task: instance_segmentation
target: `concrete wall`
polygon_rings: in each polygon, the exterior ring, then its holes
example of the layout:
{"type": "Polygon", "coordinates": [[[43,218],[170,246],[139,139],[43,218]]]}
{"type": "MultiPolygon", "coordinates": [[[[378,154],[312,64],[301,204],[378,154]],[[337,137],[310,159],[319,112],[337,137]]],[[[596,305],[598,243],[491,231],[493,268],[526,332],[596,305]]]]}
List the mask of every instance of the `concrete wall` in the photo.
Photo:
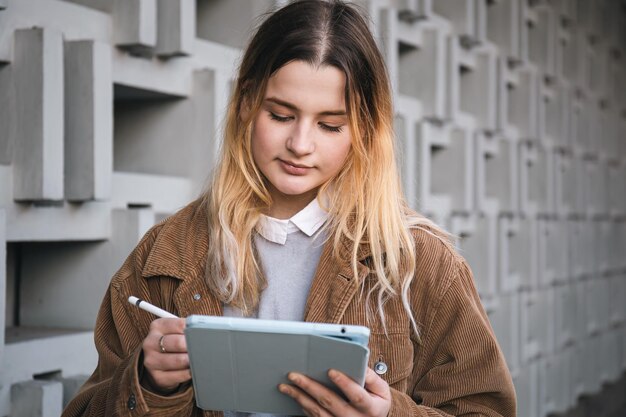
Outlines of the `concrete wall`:
{"type": "MultiPolygon", "coordinates": [[[[477,286],[512,372],[517,391],[520,417],[539,417],[571,407],[580,395],[598,391],[605,383],[616,380],[626,368],[626,5],[620,0],[361,0],[386,58],[396,97],[396,130],[405,191],[412,206],[437,220],[458,236],[458,246],[475,273],[477,286]]],[[[91,331],[100,301],[112,274],[148,227],[196,197],[214,163],[223,115],[239,54],[260,14],[286,1],[214,0],[0,0],[0,260],[0,320],[6,331],[0,335],[0,416],[56,416],[97,362],[91,331]]]]}

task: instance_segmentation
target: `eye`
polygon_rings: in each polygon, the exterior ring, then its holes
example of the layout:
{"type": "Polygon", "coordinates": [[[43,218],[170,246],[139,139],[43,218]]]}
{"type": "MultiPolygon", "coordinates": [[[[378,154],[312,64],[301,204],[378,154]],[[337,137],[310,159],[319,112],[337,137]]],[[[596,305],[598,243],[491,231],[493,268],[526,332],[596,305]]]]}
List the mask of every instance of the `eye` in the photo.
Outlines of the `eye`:
{"type": "Polygon", "coordinates": [[[270,118],[273,120],[280,122],[287,122],[293,119],[293,117],[289,116],[280,116],[272,112],[269,112],[270,118]]]}
{"type": "Polygon", "coordinates": [[[333,126],[322,123],[319,123],[319,126],[324,130],[335,133],[341,133],[342,131],[342,126],[333,126]]]}

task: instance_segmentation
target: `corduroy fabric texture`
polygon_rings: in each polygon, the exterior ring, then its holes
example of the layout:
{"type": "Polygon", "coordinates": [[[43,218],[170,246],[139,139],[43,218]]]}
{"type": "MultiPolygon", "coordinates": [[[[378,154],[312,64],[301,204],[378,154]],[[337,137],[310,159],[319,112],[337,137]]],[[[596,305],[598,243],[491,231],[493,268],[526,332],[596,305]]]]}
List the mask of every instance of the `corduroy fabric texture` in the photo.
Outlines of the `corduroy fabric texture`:
{"type": "MultiPolygon", "coordinates": [[[[430,233],[417,228],[414,233],[417,253],[417,266],[410,293],[411,307],[420,331],[419,338],[413,331],[398,297],[385,304],[386,332],[376,314],[367,314],[366,295],[375,278],[368,267],[366,246],[360,253],[359,278],[354,280],[348,255],[339,259],[332,255],[331,244],[325,244],[305,308],[305,321],[367,325],[371,329],[369,366],[381,360],[389,366],[383,377],[391,385],[393,400],[389,416],[497,416],[514,417],[516,412],[514,388],[504,359],[477,294],[469,267],[459,254],[430,233]],[[364,281],[364,292],[358,283],[364,281]]],[[[222,416],[221,412],[202,411],[195,406],[192,386],[172,396],[164,397],[150,392],[139,384],[141,346],[154,316],[129,304],[126,299],[132,294],[182,317],[192,314],[222,315],[222,303],[211,293],[203,280],[208,243],[206,209],[198,202],[194,202],[147,233],[113,278],[100,308],[94,335],[99,358],[96,370],[65,410],[62,416],[222,416]]],[[[376,313],[375,296],[368,301],[376,313]]]]}

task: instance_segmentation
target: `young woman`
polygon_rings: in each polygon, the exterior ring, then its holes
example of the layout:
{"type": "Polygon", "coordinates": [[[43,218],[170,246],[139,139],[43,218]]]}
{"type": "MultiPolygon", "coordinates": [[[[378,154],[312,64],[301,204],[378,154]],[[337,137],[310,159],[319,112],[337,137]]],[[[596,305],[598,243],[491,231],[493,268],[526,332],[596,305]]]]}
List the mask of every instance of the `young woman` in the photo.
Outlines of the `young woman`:
{"type": "MultiPolygon", "coordinates": [[[[509,372],[476,292],[470,269],[437,227],[405,206],[394,156],[391,95],[384,62],[364,19],[353,7],[338,1],[305,0],[290,4],[266,18],[245,51],[227,117],[221,157],[207,194],[149,231],[113,278],[100,310],[94,335],[100,357],[97,369],[63,415],[198,416],[204,413],[195,407],[184,335],[184,319],[159,319],[128,304],[127,299],[132,294],[182,317],[192,314],[229,315],[366,325],[371,329],[370,362],[363,388],[342,374],[331,370],[328,377],[344,392],[348,402],[306,376],[294,373],[277,389],[296,400],[308,416],[515,416],[515,396],[509,372]]],[[[203,412],[217,417],[222,412],[203,412]]]]}

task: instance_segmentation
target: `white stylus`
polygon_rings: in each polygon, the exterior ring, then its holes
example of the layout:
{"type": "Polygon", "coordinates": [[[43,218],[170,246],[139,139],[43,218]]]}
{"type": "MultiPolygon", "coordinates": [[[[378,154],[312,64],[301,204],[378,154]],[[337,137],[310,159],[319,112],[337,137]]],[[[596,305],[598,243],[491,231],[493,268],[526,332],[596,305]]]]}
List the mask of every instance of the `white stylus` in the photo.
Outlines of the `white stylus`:
{"type": "Polygon", "coordinates": [[[177,316],[162,309],[149,303],[134,296],[130,296],[128,299],[129,303],[130,303],[161,318],[178,318],[177,316]]]}

